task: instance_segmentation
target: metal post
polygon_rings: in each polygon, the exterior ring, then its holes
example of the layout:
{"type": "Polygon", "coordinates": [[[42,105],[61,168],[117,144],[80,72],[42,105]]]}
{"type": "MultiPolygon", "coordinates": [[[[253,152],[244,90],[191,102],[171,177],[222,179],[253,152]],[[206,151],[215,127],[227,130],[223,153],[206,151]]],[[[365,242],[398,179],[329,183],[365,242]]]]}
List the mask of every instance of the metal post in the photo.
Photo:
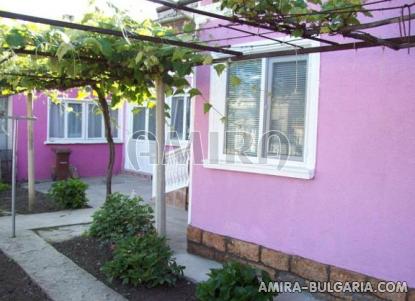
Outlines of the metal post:
{"type": "Polygon", "coordinates": [[[27,98],[27,139],[28,147],[27,151],[28,157],[28,205],[29,211],[32,211],[34,206],[35,200],[35,179],[34,148],[33,125],[33,120],[29,118],[33,118],[33,96],[32,92],[29,92],[27,98]]]}
{"type": "Polygon", "coordinates": [[[12,238],[16,237],[15,221],[16,217],[15,207],[16,195],[16,156],[17,136],[18,126],[18,121],[17,119],[13,119],[12,136],[12,202],[11,206],[12,216],[12,238]]]}
{"type": "Polygon", "coordinates": [[[156,86],[156,94],[157,98],[156,107],[156,142],[157,146],[156,161],[156,172],[155,176],[156,184],[156,198],[155,202],[156,224],[156,228],[159,235],[166,236],[166,213],[165,190],[165,167],[164,162],[165,140],[165,116],[164,112],[165,102],[165,97],[164,84],[161,78],[156,80],[155,84],[156,86]]]}

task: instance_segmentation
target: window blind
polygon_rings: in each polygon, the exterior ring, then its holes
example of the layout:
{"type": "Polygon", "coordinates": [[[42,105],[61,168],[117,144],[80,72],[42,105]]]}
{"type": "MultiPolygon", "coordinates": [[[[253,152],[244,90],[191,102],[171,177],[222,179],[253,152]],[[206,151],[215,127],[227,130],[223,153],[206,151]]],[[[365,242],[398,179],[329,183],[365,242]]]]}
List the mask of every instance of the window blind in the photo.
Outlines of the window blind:
{"type": "Polygon", "coordinates": [[[306,91],[307,65],[307,60],[298,60],[300,61],[278,62],[273,62],[271,68],[271,77],[270,81],[271,87],[271,103],[269,128],[271,132],[268,142],[268,146],[267,150],[268,156],[288,156],[292,160],[302,160],[304,151],[305,121],[306,91]],[[283,135],[272,134],[274,131],[283,135]]]}
{"type": "Polygon", "coordinates": [[[226,116],[225,151],[229,154],[242,154],[255,156],[257,153],[257,147],[259,135],[259,122],[260,118],[259,113],[261,90],[261,71],[262,67],[261,60],[251,60],[247,61],[232,63],[229,67],[228,74],[226,110],[226,116]]]}

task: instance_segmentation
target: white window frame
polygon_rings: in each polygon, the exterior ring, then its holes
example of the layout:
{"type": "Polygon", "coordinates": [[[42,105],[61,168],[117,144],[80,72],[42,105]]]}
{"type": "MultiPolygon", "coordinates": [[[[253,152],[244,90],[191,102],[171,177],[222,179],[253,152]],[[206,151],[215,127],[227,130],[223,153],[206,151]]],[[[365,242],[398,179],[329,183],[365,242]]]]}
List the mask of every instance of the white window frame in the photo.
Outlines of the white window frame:
{"type": "MultiPolygon", "coordinates": [[[[148,139],[149,127],[150,123],[149,122],[150,114],[150,110],[154,110],[154,115],[155,113],[155,109],[151,109],[147,107],[144,105],[130,105],[129,103],[129,109],[128,109],[131,115],[131,120],[128,122],[131,122],[131,132],[132,130],[131,136],[131,140],[132,138],[135,132],[133,130],[135,113],[134,115],[133,110],[137,108],[141,109],[144,114],[145,128],[144,130],[146,134],[144,138],[146,139],[134,139],[135,140],[146,141],[151,142],[155,142],[155,140],[148,139]]],[[[151,133],[155,136],[157,134],[155,133],[151,133]]]]}
{"type": "MultiPolygon", "coordinates": [[[[276,158],[262,158],[262,145],[258,145],[257,157],[249,157],[249,162],[237,155],[230,155],[225,153],[225,124],[220,120],[222,116],[226,115],[226,103],[228,67],[219,77],[212,66],[210,72],[210,102],[219,113],[212,109],[209,113],[209,133],[208,142],[209,146],[208,159],[204,161],[204,167],[214,169],[263,174],[296,178],[305,179],[312,179],[315,174],[317,139],[317,122],[320,67],[320,54],[307,54],[308,67],[307,69],[306,106],[304,146],[303,161],[286,161],[284,165],[277,168],[280,162],[276,158]]],[[[297,56],[292,56],[288,57],[262,58],[261,92],[266,90],[269,73],[270,62],[279,61],[295,61],[297,56]]],[[[260,116],[259,135],[264,134],[264,127],[267,121],[264,117],[266,107],[265,102],[269,105],[270,96],[265,97],[265,93],[261,93],[260,104],[260,116]]],[[[266,46],[267,50],[271,51],[280,50],[287,50],[285,46],[278,45],[272,47],[266,46]]],[[[300,45],[305,47],[316,46],[315,42],[307,41],[303,41],[300,45]]],[[[260,41],[242,45],[259,45],[260,41]]],[[[297,59],[304,58],[304,55],[298,55],[297,59]]],[[[260,51],[259,47],[255,47],[256,51],[260,51]]],[[[259,144],[262,139],[258,139],[259,144]]]]}
{"type": "MultiPolygon", "coordinates": [[[[59,99],[60,103],[64,106],[64,138],[58,138],[50,137],[50,107],[52,102],[51,99],[48,99],[47,108],[47,139],[44,144],[102,144],[107,143],[105,136],[105,130],[104,121],[102,121],[102,137],[88,137],[88,110],[90,104],[96,104],[95,100],[79,100],[71,98],[67,98],[63,99],[59,99]],[[67,127],[68,117],[68,109],[67,111],[68,104],[82,104],[82,133],[81,137],[72,138],[68,137],[67,127]]],[[[123,123],[123,112],[122,108],[118,108],[118,120],[117,137],[114,137],[114,143],[122,143],[123,123]]]]}
{"type": "MultiPolygon", "coordinates": [[[[183,115],[184,113],[183,120],[183,136],[178,139],[172,138],[170,136],[171,131],[173,130],[172,125],[172,120],[170,116],[170,122],[166,127],[166,138],[168,144],[176,146],[179,146],[183,144],[183,142],[189,141],[189,139],[185,139],[186,133],[186,128],[187,118],[189,118],[189,125],[191,122],[191,111],[192,107],[191,102],[192,101],[189,96],[187,92],[183,94],[179,94],[170,96],[167,98],[167,102],[170,108],[170,113],[172,110],[172,101],[173,97],[183,97],[184,104],[183,115]],[[190,113],[188,117],[187,115],[187,109],[189,104],[190,106],[190,113]]],[[[190,131],[190,126],[189,128],[189,133],[190,131]]]]}

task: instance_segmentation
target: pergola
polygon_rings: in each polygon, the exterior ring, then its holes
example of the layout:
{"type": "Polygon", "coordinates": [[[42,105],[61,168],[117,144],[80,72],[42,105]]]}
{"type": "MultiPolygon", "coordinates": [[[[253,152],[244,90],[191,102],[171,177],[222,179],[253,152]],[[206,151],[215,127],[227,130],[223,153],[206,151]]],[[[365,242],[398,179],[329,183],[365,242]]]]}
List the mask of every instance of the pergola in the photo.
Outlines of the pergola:
{"type": "MultiPolygon", "coordinates": [[[[237,33],[237,35],[203,41],[189,42],[163,37],[139,34],[124,29],[123,31],[43,18],[4,11],[0,11],[0,17],[37,23],[123,38],[192,49],[199,52],[212,52],[221,54],[220,58],[214,59],[212,63],[228,62],[259,58],[327,52],[374,47],[386,47],[396,51],[415,47],[415,36],[411,34],[411,20],[415,19],[415,14],[411,14],[411,8],[415,6],[415,2],[408,4],[393,6],[387,4],[392,0],[385,0],[367,1],[358,6],[354,5],[340,8],[322,11],[314,11],[303,14],[295,14],[287,15],[275,14],[275,18],[268,18],[264,15],[253,16],[248,17],[237,13],[227,14],[214,13],[191,5],[201,0],[185,0],[178,2],[174,2],[166,0],[145,0],[162,5],[168,9],[205,16],[211,20],[216,20],[219,24],[195,29],[191,32],[196,34],[202,31],[226,28],[237,33]],[[310,15],[323,15],[329,17],[334,14],[342,14],[370,12],[377,12],[386,11],[393,12],[395,16],[370,22],[341,27],[321,35],[321,28],[309,26],[307,24],[293,22],[298,18],[310,15]],[[248,37],[254,37],[286,46],[285,50],[270,52],[263,52],[252,54],[241,51],[224,44],[228,41],[248,37]],[[394,24],[399,27],[399,36],[383,38],[364,31],[394,24]],[[320,46],[306,48],[293,43],[303,39],[318,41],[320,46]],[[330,39],[331,36],[341,36],[349,39],[343,43],[330,39]],[[280,39],[277,34],[282,34],[288,36],[296,36],[292,40],[280,39]]],[[[157,151],[156,194],[156,216],[157,228],[160,234],[165,234],[165,191],[163,157],[164,147],[164,91],[161,86],[157,91],[156,122],[156,136],[158,143],[157,151]]],[[[19,55],[34,55],[48,57],[55,57],[56,53],[44,52],[21,48],[12,50],[19,55]]],[[[99,62],[100,58],[84,57],[80,56],[80,60],[99,62]]],[[[7,57],[0,61],[0,65],[9,59],[7,57]]],[[[15,76],[31,76],[23,74],[15,74],[15,76]]],[[[177,37],[184,33],[178,32],[177,37]]]]}

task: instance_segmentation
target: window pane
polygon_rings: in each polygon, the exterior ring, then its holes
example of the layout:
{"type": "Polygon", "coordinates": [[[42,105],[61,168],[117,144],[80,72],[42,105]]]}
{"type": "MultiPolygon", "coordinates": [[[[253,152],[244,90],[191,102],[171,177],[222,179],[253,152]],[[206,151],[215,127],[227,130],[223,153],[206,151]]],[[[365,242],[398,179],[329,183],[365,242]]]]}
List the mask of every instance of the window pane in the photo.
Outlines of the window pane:
{"type": "MultiPolygon", "coordinates": [[[[0,119],[0,150],[9,148],[8,147],[7,142],[8,142],[7,129],[8,124],[7,119],[0,119]]],[[[3,113],[5,117],[6,116],[8,115],[8,98],[6,97],[0,97],[0,117],[3,113]]]]}
{"type": "Polygon", "coordinates": [[[50,104],[49,111],[50,109],[49,116],[49,137],[52,138],[64,138],[64,108],[63,104],[56,104],[51,102],[50,104]]]}
{"type": "Polygon", "coordinates": [[[103,136],[102,130],[103,118],[102,113],[98,106],[95,104],[89,104],[88,107],[88,137],[91,138],[102,138],[103,136]]]}
{"type": "Polygon", "coordinates": [[[227,116],[225,141],[226,153],[231,154],[257,155],[257,150],[259,123],[259,116],[261,77],[261,68],[262,70],[261,60],[250,60],[231,64],[229,68],[226,110],[227,108],[227,116]]]}
{"type": "Polygon", "coordinates": [[[133,112],[133,139],[137,139],[144,140],[146,135],[145,130],[146,109],[144,108],[139,108],[139,112],[133,112]]]}
{"type": "Polygon", "coordinates": [[[68,105],[68,118],[67,116],[68,124],[68,138],[81,138],[82,136],[82,104],[78,104],[70,103],[68,105]]]}
{"type": "Polygon", "coordinates": [[[173,139],[183,139],[183,129],[184,107],[184,97],[182,96],[175,96],[177,97],[172,97],[171,116],[171,129],[170,138],[173,139]]]}
{"type": "Polygon", "coordinates": [[[303,156],[304,142],[306,92],[307,61],[303,60],[302,61],[280,62],[273,63],[272,67],[271,92],[271,107],[270,130],[275,131],[276,135],[269,136],[268,155],[272,155],[289,156],[291,160],[302,160],[303,156]]]}
{"type": "Polygon", "coordinates": [[[156,124],[155,113],[155,109],[148,109],[149,116],[148,125],[148,140],[155,140],[156,132],[156,124]]]}
{"type": "Polygon", "coordinates": [[[110,114],[112,129],[112,133],[113,137],[117,138],[118,136],[118,109],[112,110],[110,108],[110,114]]]}

